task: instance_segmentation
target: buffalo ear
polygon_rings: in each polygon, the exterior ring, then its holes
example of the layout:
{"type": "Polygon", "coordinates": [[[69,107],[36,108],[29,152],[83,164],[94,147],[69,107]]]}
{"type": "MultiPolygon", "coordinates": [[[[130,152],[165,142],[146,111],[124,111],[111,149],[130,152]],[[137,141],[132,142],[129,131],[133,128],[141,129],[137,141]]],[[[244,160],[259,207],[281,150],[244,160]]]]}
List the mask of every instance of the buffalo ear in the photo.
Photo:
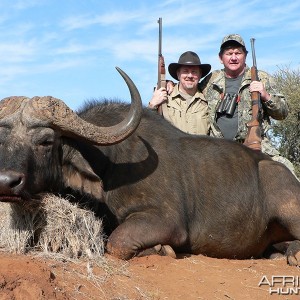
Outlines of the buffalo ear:
{"type": "Polygon", "coordinates": [[[88,162],[77,149],[73,148],[69,150],[67,155],[63,154],[63,159],[62,174],[64,185],[78,191],[83,194],[88,194],[93,196],[97,199],[101,200],[103,195],[103,186],[102,181],[99,176],[95,174],[88,162]]]}

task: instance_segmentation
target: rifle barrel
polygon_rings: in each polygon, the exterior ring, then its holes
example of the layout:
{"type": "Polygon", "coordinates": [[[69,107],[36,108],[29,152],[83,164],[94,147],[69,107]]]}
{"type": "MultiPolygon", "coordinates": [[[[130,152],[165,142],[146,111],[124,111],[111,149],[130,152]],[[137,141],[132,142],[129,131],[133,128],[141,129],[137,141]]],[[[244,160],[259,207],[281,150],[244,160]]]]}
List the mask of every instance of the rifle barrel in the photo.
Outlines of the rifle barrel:
{"type": "MultiPolygon", "coordinates": [[[[164,58],[162,54],[162,18],[160,18],[158,19],[159,27],[159,34],[158,53],[158,77],[157,88],[165,87],[166,86],[165,71],[165,67],[164,58]]],[[[164,114],[162,112],[162,107],[160,104],[157,109],[157,110],[160,115],[164,114]]]]}
{"type": "Polygon", "coordinates": [[[161,16],[158,20],[159,26],[159,40],[158,47],[159,45],[158,51],[158,55],[161,56],[162,54],[162,19],[161,16]]]}
{"type": "Polygon", "coordinates": [[[251,38],[250,40],[251,44],[252,56],[253,61],[253,65],[256,69],[257,68],[256,57],[255,50],[254,46],[255,38],[251,38]]]}

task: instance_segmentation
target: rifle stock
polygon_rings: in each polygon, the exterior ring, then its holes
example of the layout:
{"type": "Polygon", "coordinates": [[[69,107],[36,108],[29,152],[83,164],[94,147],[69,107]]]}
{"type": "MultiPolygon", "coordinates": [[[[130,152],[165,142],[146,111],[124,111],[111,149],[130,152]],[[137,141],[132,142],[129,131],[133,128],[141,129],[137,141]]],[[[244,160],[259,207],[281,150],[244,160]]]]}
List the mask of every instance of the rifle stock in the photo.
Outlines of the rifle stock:
{"type": "MultiPolygon", "coordinates": [[[[252,117],[252,118],[246,125],[248,129],[247,135],[245,141],[244,140],[244,145],[254,150],[261,151],[261,104],[260,93],[255,91],[256,92],[251,92],[252,117]]],[[[254,81],[259,81],[257,67],[256,63],[256,59],[254,47],[254,38],[250,39],[252,51],[253,65],[251,68],[251,82],[254,81]]]]}
{"type": "MultiPolygon", "coordinates": [[[[164,58],[162,54],[162,18],[159,18],[158,22],[159,24],[159,34],[158,53],[158,74],[157,89],[161,88],[162,87],[166,87],[166,75],[164,58]]],[[[160,115],[162,115],[162,105],[159,105],[157,110],[160,115]]]]}

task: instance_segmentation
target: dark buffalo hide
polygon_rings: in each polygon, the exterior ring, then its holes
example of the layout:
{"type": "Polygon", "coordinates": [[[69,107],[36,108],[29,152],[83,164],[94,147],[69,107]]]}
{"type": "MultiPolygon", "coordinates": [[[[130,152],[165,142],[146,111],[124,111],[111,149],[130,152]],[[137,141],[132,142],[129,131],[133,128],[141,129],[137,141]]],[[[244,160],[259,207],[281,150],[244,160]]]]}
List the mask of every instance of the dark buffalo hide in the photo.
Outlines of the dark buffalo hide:
{"type": "MultiPolygon", "coordinates": [[[[254,151],[234,142],[203,136],[188,135],[176,129],[156,113],[145,108],[139,126],[129,137],[113,145],[97,146],[81,137],[77,138],[65,133],[64,128],[57,126],[49,126],[42,120],[24,114],[22,108],[0,120],[0,200],[18,202],[29,201],[44,192],[72,194],[79,200],[89,203],[99,215],[105,215],[104,222],[112,227],[107,244],[107,252],[124,259],[154,253],[173,255],[177,253],[203,254],[214,257],[239,259],[262,256],[273,244],[285,241],[291,241],[288,251],[289,263],[300,264],[296,255],[299,251],[300,227],[300,183],[290,171],[282,164],[274,161],[265,155],[254,151]]],[[[78,114],[82,119],[101,127],[110,126],[120,123],[128,113],[130,105],[121,103],[105,101],[99,103],[95,101],[86,105],[78,114]]]]}

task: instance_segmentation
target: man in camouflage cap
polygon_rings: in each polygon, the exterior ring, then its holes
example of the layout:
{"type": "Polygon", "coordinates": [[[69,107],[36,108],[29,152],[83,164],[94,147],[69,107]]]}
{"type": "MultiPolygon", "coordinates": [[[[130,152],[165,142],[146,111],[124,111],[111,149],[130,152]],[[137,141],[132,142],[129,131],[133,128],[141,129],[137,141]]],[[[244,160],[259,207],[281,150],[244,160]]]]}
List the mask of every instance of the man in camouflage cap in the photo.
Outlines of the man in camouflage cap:
{"type": "Polygon", "coordinates": [[[277,120],[281,120],[286,118],[288,114],[288,108],[285,97],[276,90],[274,79],[270,75],[263,71],[259,70],[258,75],[260,81],[251,81],[251,73],[250,69],[246,64],[247,51],[243,38],[238,34],[231,34],[224,37],[222,40],[219,53],[219,59],[224,68],[220,70],[213,71],[201,81],[200,88],[208,102],[210,119],[210,135],[216,137],[232,140],[243,143],[247,135],[248,129],[246,125],[252,118],[251,92],[259,92],[261,100],[263,113],[262,131],[262,151],[270,156],[275,160],[282,162],[293,171],[293,165],[289,160],[281,156],[277,150],[273,147],[266,134],[270,126],[270,118],[277,120]],[[224,107],[225,100],[232,105],[224,107]]]}

